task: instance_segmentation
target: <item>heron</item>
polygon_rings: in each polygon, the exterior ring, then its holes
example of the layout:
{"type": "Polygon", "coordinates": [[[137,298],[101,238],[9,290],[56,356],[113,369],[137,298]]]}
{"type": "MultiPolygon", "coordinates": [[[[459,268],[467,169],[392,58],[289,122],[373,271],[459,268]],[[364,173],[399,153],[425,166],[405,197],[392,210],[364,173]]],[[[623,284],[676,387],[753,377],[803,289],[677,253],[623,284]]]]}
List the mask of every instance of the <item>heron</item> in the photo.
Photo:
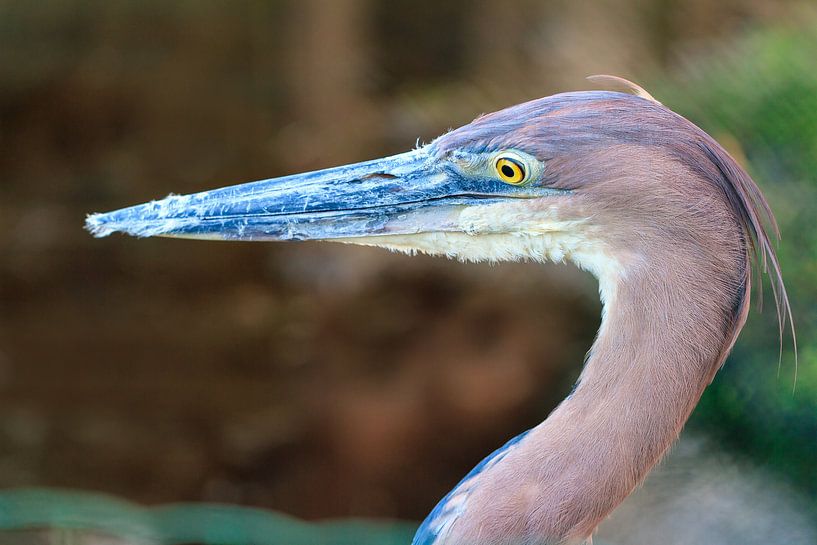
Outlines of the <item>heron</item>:
{"type": "Polygon", "coordinates": [[[86,217],[86,228],[97,237],[121,232],[139,237],[153,236],[244,241],[320,240],[381,247],[401,252],[440,255],[467,261],[571,262],[597,277],[602,309],[600,327],[572,392],[540,424],[508,441],[476,466],[434,508],[418,529],[412,545],[535,545],[591,543],[594,530],[642,481],[674,442],[705,389],[724,362],[748,316],[753,282],[767,272],[775,295],[780,333],[792,316],[773,242],[781,236],[769,204],[751,177],[709,134],[660,103],[638,85],[613,76],[595,79],[624,85],[627,89],[566,92],[512,106],[480,117],[408,152],[369,161],[183,195],[86,217]]]}

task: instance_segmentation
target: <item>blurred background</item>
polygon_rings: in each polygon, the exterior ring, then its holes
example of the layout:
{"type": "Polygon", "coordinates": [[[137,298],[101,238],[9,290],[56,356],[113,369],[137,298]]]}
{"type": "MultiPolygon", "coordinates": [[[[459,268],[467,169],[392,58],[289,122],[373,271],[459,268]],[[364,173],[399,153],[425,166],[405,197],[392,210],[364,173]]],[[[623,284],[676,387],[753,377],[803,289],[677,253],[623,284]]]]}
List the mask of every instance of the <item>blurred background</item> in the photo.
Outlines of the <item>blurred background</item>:
{"type": "MultiPolygon", "coordinates": [[[[764,313],[754,312],[733,354],[706,393],[669,460],[600,529],[603,543],[817,543],[817,14],[812,1],[607,0],[594,2],[510,0],[157,1],[0,1],[0,527],[13,528],[17,517],[2,518],[19,489],[82,490],[146,505],[200,501],[276,510],[309,520],[355,517],[417,521],[478,461],[513,435],[540,422],[569,390],[600,322],[595,280],[571,266],[508,264],[493,267],[320,243],[266,244],[91,238],[82,228],[84,215],[162,197],[397,153],[500,107],[562,91],[591,88],[584,76],[605,72],[635,80],[665,104],[712,133],[749,169],[771,202],[784,233],[779,252],[798,327],[799,365],[794,393],[795,361],[789,336],[780,343],[769,293],[764,313]]],[[[18,530],[0,533],[2,543],[63,543],[59,534],[18,530]]],[[[393,536],[410,535],[410,526],[395,525],[393,536]]]]}

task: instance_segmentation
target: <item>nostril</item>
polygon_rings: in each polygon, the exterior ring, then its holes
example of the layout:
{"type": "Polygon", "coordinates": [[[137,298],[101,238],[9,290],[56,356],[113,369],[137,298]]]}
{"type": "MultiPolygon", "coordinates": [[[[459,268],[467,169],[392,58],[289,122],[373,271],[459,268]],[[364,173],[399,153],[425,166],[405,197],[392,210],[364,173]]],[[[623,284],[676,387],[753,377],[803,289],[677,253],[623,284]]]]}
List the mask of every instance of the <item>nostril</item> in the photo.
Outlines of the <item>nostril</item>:
{"type": "Polygon", "coordinates": [[[361,180],[367,180],[376,178],[389,179],[396,179],[397,177],[395,175],[383,172],[374,172],[376,173],[371,173],[361,177],[361,180]]]}

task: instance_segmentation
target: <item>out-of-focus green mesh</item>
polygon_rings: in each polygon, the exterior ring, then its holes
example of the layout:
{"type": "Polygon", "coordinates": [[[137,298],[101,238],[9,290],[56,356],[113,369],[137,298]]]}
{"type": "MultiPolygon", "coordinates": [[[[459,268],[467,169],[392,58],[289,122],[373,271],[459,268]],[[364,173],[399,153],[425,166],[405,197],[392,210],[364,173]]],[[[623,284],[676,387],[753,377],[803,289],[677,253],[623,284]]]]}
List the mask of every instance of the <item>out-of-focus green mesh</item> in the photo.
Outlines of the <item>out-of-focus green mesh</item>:
{"type": "Polygon", "coordinates": [[[34,489],[30,490],[13,490],[0,492],[0,543],[10,542],[14,533],[19,540],[23,529],[30,532],[40,529],[61,530],[70,543],[81,544],[110,543],[111,537],[122,543],[167,545],[176,544],[238,545],[406,545],[411,541],[416,525],[412,523],[398,522],[350,520],[309,523],[276,512],[239,506],[212,504],[173,504],[150,508],[142,507],[111,496],[85,492],[34,489]]]}

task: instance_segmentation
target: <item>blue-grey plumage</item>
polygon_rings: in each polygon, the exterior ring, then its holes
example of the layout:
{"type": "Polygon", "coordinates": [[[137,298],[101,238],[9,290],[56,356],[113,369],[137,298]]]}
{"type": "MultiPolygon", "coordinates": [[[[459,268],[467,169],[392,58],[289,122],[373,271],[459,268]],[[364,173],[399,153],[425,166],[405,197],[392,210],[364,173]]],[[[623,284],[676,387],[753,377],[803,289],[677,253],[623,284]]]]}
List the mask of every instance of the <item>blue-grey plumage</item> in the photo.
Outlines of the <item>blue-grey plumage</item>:
{"type": "Polygon", "coordinates": [[[468,492],[472,488],[478,486],[479,475],[486,469],[499,462],[505,454],[527,436],[530,431],[526,431],[510,440],[483,460],[476,466],[440,501],[421,524],[412,541],[412,545],[434,545],[440,538],[444,539],[445,535],[464,508],[468,492]]]}
{"type": "Polygon", "coordinates": [[[600,91],[554,95],[485,115],[412,152],[366,162],[182,196],[88,217],[86,227],[98,237],[119,231],[138,236],[163,236],[233,240],[331,240],[474,260],[570,261],[597,276],[603,305],[602,324],[575,389],[544,421],[486,458],[439,503],[417,531],[413,545],[573,545],[587,541],[598,524],[638,485],[673,442],[706,387],[732,347],[747,317],[753,259],[770,266],[782,318],[791,315],[769,229],[776,234],[773,215],[754,181],[710,136],[636,87],[638,96],[600,91]]]}

